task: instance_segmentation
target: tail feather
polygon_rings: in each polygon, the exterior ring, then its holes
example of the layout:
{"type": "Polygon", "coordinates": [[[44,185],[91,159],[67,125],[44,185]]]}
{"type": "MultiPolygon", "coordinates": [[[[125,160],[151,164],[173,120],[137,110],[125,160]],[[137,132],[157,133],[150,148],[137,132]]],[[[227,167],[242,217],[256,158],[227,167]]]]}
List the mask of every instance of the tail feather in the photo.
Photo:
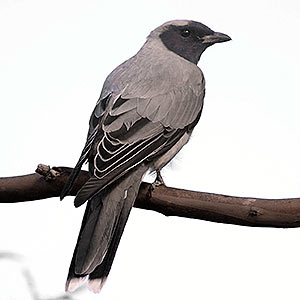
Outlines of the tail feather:
{"type": "MultiPolygon", "coordinates": [[[[118,246],[122,235],[132,207],[133,206],[133,202],[126,201],[121,212],[120,216],[118,221],[117,228],[115,231],[111,241],[110,246],[104,259],[100,265],[89,275],[89,280],[93,280],[99,278],[106,278],[108,275],[112,265],[118,246]]],[[[135,200],[137,193],[138,190],[130,189],[128,192],[128,198],[135,200]]]]}
{"type": "Polygon", "coordinates": [[[92,200],[91,209],[91,213],[88,219],[85,227],[82,232],[76,258],[76,263],[75,272],[78,274],[83,274],[92,272],[103,259],[108,250],[110,242],[115,231],[119,216],[122,210],[122,204],[123,200],[119,190],[113,189],[104,194],[96,195],[92,200]]]}
{"type": "Polygon", "coordinates": [[[85,227],[85,225],[90,216],[91,211],[90,206],[91,206],[91,202],[90,200],[87,204],[84,215],[83,217],[81,226],[75,247],[70,265],[66,283],[65,288],[66,292],[72,292],[76,290],[84,281],[86,277],[86,275],[76,274],[75,271],[75,267],[76,257],[78,246],[82,232],[85,227]]]}
{"type": "Polygon", "coordinates": [[[90,290],[95,293],[100,293],[100,292],[106,281],[106,278],[96,278],[98,279],[93,279],[88,281],[88,286],[89,290],[90,290]]]}
{"type": "Polygon", "coordinates": [[[109,273],[128,217],[137,195],[139,187],[143,176],[147,170],[146,165],[140,165],[122,177],[95,196],[88,202],[81,228],[71,263],[68,277],[66,285],[66,290],[74,289],[74,285],[82,283],[78,279],[89,275],[89,288],[95,292],[100,291],[109,273]]]}

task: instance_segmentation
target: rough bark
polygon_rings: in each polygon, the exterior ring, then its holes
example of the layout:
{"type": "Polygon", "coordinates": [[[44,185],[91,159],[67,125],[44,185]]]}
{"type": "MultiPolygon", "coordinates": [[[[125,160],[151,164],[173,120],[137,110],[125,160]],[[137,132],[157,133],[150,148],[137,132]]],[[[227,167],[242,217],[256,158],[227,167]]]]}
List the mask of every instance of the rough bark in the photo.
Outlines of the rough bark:
{"type": "MultiPolygon", "coordinates": [[[[156,211],[167,216],[177,216],[230,224],[260,227],[278,227],[285,228],[300,227],[300,198],[278,199],[268,199],[250,198],[229,196],[211,193],[197,192],[163,186],[159,186],[153,189],[151,184],[146,183],[142,183],[137,199],[135,203],[135,207],[156,211]]],[[[66,181],[72,170],[72,168],[63,167],[53,168],[43,165],[39,165],[35,174],[5,178],[0,178],[0,203],[12,203],[38,200],[53,197],[58,197],[66,181]]],[[[81,171],[70,194],[74,196],[89,177],[88,171],[81,171]]]]}

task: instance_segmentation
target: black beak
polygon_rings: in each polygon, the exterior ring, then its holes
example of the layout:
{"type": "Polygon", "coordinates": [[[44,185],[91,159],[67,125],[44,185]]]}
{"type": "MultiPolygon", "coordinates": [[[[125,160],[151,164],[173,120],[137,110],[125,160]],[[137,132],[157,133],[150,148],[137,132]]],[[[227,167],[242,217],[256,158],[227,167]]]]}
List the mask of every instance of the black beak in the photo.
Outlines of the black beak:
{"type": "Polygon", "coordinates": [[[222,33],[216,32],[213,33],[213,34],[205,36],[202,39],[202,43],[204,44],[208,44],[212,45],[212,44],[224,42],[229,41],[232,39],[227,35],[222,33]]]}

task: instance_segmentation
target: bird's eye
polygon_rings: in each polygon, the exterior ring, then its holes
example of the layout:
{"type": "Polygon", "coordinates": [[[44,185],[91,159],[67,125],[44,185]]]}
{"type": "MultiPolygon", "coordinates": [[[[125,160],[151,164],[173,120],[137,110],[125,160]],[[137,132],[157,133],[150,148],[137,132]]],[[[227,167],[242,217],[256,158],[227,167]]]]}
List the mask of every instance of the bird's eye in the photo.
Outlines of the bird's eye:
{"type": "Polygon", "coordinates": [[[185,29],[181,31],[181,35],[184,37],[186,37],[190,36],[191,32],[187,29],[185,29]]]}

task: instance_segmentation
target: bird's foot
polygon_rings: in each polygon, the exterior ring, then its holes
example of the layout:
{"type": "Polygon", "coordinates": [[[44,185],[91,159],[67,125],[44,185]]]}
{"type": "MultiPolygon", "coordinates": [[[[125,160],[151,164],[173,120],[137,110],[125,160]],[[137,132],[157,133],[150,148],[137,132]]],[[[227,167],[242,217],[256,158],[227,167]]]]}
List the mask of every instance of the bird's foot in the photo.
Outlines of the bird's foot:
{"type": "Polygon", "coordinates": [[[165,186],[165,185],[164,181],[160,172],[160,170],[157,170],[156,173],[156,178],[154,182],[152,184],[153,188],[163,185],[165,186]]]}
{"type": "Polygon", "coordinates": [[[164,180],[163,179],[159,170],[157,170],[156,173],[156,178],[154,182],[150,185],[146,196],[148,200],[149,199],[152,197],[152,193],[155,188],[159,186],[165,186],[164,180]]]}

